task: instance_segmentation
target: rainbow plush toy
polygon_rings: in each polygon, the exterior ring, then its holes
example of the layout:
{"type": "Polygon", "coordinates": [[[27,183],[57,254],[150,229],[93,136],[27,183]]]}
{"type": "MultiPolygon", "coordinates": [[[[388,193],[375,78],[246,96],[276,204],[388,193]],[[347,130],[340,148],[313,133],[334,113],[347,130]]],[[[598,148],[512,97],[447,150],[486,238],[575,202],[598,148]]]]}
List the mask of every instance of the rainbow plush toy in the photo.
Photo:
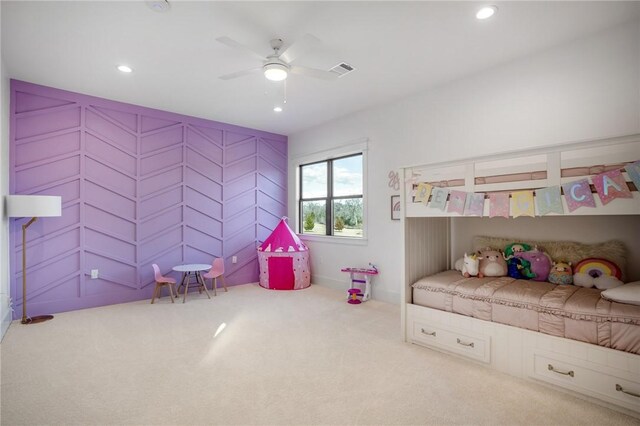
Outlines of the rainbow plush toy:
{"type": "Polygon", "coordinates": [[[608,260],[599,258],[589,258],[581,261],[575,266],[574,273],[574,284],[580,286],[588,288],[595,287],[599,289],[607,289],[617,287],[624,284],[621,280],[622,274],[620,268],[614,263],[608,260]]]}

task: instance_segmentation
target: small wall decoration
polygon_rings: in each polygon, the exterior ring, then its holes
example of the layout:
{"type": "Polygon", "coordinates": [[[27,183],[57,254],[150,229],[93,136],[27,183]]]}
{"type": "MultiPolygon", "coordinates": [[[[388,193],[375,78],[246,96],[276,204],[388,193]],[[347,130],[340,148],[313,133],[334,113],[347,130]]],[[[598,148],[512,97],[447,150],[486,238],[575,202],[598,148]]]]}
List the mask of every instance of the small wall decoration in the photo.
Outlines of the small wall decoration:
{"type": "Polygon", "coordinates": [[[529,190],[525,190],[523,191],[518,191],[512,192],[511,197],[512,202],[511,207],[511,213],[514,218],[521,216],[526,216],[535,217],[534,204],[534,198],[533,191],[529,190]]]}
{"type": "Polygon", "coordinates": [[[421,202],[427,205],[430,196],[433,188],[431,184],[425,183],[420,183],[417,188],[415,197],[415,201],[417,202],[421,202]]]}
{"type": "MultiPolygon", "coordinates": [[[[564,214],[565,210],[562,201],[562,192],[570,213],[581,207],[597,208],[596,202],[589,179],[585,178],[570,183],[530,190],[507,191],[489,194],[489,217],[497,217],[542,216],[551,213],[564,214]]],[[[415,176],[407,180],[415,188],[414,202],[421,202],[429,207],[450,213],[456,213],[466,216],[484,216],[485,194],[435,187],[428,183],[414,181],[415,176]]],[[[634,198],[622,172],[623,168],[610,170],[590,177],[602,206],[606,205],[617,198],[634,198]]],[[[630,188],[640,191],[640,160],[626,165],[624,169],[635,186],[630,188]]]]}
{"type": "Polygon", "coordinates": [[[490,210],[489,217],[502,217],[509,218],[509,193],[496,193],[489,195],[490,206],[490,210]]]}
{"type": "Polygon", "coordinates": [[[551,186],[553,187],[543,188],[536,190],[536,198],[535,198],[538,215],[542,216],[552,212],[562,214],[564,214],[561,197],[561,191],[559,186],[551,186]]]}
{"type": "Polygon", "coordinates": [[[466,216],[478,216],[482,217],[484,213],[484,207],[485,193],[471,193],[467,196],[465,205],[464,214],[466,216]]]}
{"type": "Polygon", "coordinates": [[[399,176],[398,172],[391,170],[393,171],[389,171],[388,175],[389,181],[388,186],[394,190],[397,191],[400,189],[400,185],[399,176]]]}
{"type": "Polygon", "coordinates": [[[592,178],[593,183],[597,190],[598,195],[603,205],[607,204],[616,198],[631,198],[632,195],[620,170],[610,170],[597,175],[592,178]]]}
{"type": "Polygon", "coordinates": [[[398,195],[395,195],[391,196],[391,219],[394,220],[400,220],[401,212],[400,208],[401,210],[400,196],[398,195]]]}
{"type": "Polygon", "coordinates": [[[435,186],[432,191],[431,204],[430,202],[429,207],[436,209],[445,210],[445,208],[449,192],[447,189],[440,188],[435,186]]]}
{"type": "Polygon", "coordinates": [[[466,201],[467,197],[467,193],[463,191],[452,190],[450,194],[448,207],[447,212],[454,212],[463,215],[466,201]]]}
{"type": "Polygon", "coordinates": [[[587,179],[581,179],[583,180],[576,181],[562,185],[567,205],[569,212],[573,212],[578,208],[583,206],[595,208],[595,201],[591,192],[589,183],[587,179]]]}

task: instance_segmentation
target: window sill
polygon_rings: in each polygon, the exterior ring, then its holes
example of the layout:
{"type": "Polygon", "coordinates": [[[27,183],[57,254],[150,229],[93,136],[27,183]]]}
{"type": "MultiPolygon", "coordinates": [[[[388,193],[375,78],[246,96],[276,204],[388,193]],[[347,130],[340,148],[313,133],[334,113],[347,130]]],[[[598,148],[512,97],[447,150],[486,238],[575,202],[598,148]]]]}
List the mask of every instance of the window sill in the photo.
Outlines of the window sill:
{"type": "Polygon", "coordinates": [[[318,242],[332,244],[337,244],[352,245],[363,246],[368,244],[367,238],[342,237],[334,236],[315,235],[303,234],[297,234],[300,239],[305,242],[318,242]]]}

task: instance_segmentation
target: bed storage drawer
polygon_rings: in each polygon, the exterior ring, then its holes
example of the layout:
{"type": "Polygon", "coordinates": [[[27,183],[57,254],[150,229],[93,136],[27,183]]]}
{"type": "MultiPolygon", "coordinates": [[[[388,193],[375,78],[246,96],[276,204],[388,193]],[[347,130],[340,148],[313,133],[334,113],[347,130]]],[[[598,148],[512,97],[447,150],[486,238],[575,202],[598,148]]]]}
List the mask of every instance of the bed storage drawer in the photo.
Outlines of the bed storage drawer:
{"type": "Polygon", "coordinates": [[[534,350],[528,353],[529,371],[530,377],[575,391],[585,395],[607,401],[640,412],[640,377],[621,372],[617,373],[611,369],[584,361],[570,358],[557,354],[541,352],[534,350]]]}
{"type": "Polygon", "coordinates": [[[411,338],[413,342],[445,350],[477,360],[490,363],[490,337],[482,334],[475,334],[440,325],[433,325],[428,322],[415,319],[412,323],[411,338]]]}

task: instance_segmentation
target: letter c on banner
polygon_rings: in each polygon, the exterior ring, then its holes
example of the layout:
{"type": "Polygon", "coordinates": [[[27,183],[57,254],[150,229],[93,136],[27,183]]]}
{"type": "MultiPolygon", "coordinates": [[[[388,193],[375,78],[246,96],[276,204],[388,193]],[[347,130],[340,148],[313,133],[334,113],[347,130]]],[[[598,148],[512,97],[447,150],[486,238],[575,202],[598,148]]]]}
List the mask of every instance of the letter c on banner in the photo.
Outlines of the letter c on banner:
{"type": "Polygon", "coordinates": [[[576,183],[578,184],[575,184],[571,187],[570,192],[571,196],[574,200],[579,202],[584,200],[586,197],[584,194],[579,197],[577,197],[575,193],[577,187],[578,188],[581,186],[580,183],[576,183]]]}

